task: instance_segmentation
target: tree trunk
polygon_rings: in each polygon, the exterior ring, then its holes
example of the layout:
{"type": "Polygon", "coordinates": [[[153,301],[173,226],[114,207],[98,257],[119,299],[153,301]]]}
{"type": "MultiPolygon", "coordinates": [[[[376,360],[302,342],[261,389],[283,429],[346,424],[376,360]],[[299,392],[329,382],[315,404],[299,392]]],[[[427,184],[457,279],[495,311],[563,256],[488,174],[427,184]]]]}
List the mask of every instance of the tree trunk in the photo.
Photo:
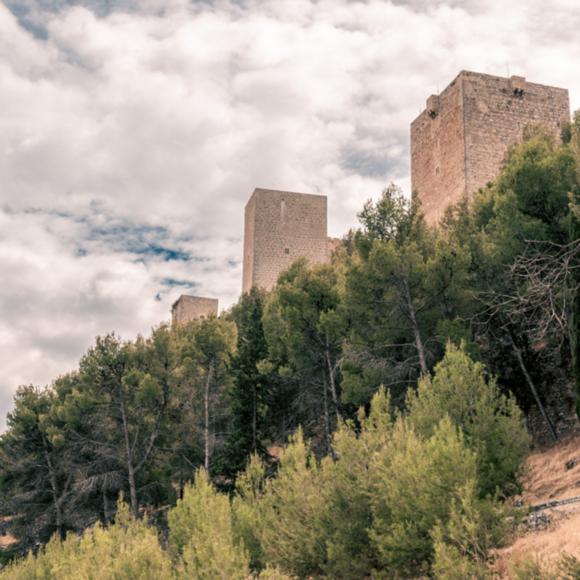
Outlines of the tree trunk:
{"type": "Polygon", "coordinates": [[[106,486],[104,484],[102,492],[103,496],[103,522],[104,524],[108,524],[110,520],[110,509],[106,486]]]}
{"type": "Polygon", "coordinates": [[[64,534],[63,520],[61,507],[58,495],[58,490],[55,471],[53,467],[48,448],[48,444],[43,435],[43,443],[46,463],[49,473],[49,479],[52,493],[55,512],[55,527],[60,539],[63,540],[65,535],[64,534]]]}
{"type": "MultiPolygon", "coordinates": [[[[164,417],[169,397],[169,386],[167,381],[165,379],[163,389],[163,398],[156,420],[154,429],[151,434],[147,447],[140,462],[134,467],[134,474],[137,474],[144,466],[146,464],[154,449],[157,438],[160,432],[162,421],[164,417]]],[[[166,363],[166,371],[168,365],[166,363]]]]}
{"type": "Polygon", "coordinates": [[[252,412],[253,410],[252,419],[252,452],[255,452],[257,447],[257,397],[255,381],[254,380],[253,387],[253,407],[252,412]]]}
{"type": "Polygon", "coordinates": [[[325,435],[328,449],[334,458],[334,455],[331,444],[330,418],[329,413],[328,400],[327,385],[325,380],[323,380],[323,401],[324,419],[325,435]]]}
{"type": "Polygon", "coordinates": [[[337,423],[338,426],[340,419],[340,415],[339,402],[338,400],[334,374],[335,370],[332,365],[328,344],[327,341],[325,348],[325,353],[327,365],[329,380],[331,396],[334,404],[337,423]]]}
{"type": "Polygon", "coordinates": [[[211,377],[213,368],[213,364],[210,364],[208,370],[205,383],[204,404],[204,410],[205,414],[204,419],[204,467],[209,477],[210,459],[210,427],[209,423],[210,419],[210,395],[211,377]]]}
{"type": "Polygon", "coordinates": [[[139,507],[138,502],[134,468],[132,460],[132,455],[128,428],[128,424],[123,397],[120,398],[120,403],[125,449],[127,472],[130,494],[130,498],[131,510],[135,518],[138,518],[139,514],[139,507]]]}
{"type": "Polygon", "coordinates": [[[409,319],[411,323],[420,366],[422,374],[427,374],[428,370],[426,359],[425,351],[415,310],[413,303],[407,278],[403,283],[406,307],[407,309],[409,319]]]}
{"type": "Polygon", "coordinates": [[[555,442],[559,440],[556,430],[547,413],[544,406],[540,400],[539,395],[524,363],[521,351],[517,346],[510,332],[509,336],[513,351],[518,361],[521,370],[538,406],[542,416],[548,427],[555,442]]]}

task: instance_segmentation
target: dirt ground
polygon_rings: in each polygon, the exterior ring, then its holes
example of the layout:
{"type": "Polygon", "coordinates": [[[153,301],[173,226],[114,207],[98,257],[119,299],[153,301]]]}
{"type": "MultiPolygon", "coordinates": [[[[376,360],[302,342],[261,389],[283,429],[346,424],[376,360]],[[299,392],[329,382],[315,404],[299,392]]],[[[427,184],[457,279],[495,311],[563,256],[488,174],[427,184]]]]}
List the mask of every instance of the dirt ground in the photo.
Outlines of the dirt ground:
{"type": "MultiPolygon", "coordinates": [[[[531,522],[511,545],[498,551],[496,569],[499,578],[511,578],[510,571],[514,562],[530,557],[538,557],[546,561],[557,559],[564,551],[580,559],[580,502],[542,510],[531,516],[531,522]]],[[[525,505],[535,506],[549,502],[573,498],[580,495],[580,436],[561,443],[547,450],[536,452],[528,458],[523,482],[524,490],[520,498],[525,505]]]]}

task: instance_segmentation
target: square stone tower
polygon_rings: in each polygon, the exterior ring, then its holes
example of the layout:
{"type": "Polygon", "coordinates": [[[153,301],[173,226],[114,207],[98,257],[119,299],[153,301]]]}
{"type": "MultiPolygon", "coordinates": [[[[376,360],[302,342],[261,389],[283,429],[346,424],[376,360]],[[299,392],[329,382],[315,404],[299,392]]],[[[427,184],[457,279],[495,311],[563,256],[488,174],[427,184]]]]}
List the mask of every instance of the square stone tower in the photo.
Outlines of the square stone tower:
{"type": "Polygon", "coordinates": [[[181,295],[178,299],[172,306],[172,325],[186,324],[197,319],[209,317],[210,315],[217,316],[218,312],[218,299],[199,297],[187,295],[181,295]]]}
{"type": "Polygon", "coordinates": [[[327,221],[327,196],[262,189],[258,188],[254,190],[245,208],[244,252],[243,265],[243,293],[247,292],[254,286],[270,289],[275,285],[279,274],[290,266],[297,258],[304,257],[314,263],[323,263],[328,261],[327,221]]]}
{"type": "Polygon", "coordinates": [[[469,195],[493,180],[498,175],[509,147],[522,140],[524,128],[531,125],[542,125],[559,138],[562,125],[571,119],[568,90],[527,82],[525,78],[514,76],[507,78],[472,72],[462,71],[441,94],[428,97],[426,108],[411,124],[411,167],[412,189],[418,193],[427,222],[434,225],[442,217],[447,206],[458,202],[465,194],[469,195]]]}

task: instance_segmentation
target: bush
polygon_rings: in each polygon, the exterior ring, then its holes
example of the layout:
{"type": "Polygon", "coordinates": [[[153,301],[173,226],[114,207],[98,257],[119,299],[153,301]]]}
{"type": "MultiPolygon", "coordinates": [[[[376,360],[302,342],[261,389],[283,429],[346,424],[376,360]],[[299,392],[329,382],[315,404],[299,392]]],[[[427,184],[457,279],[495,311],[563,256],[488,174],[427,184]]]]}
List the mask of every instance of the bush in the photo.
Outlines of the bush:
{"type": "Polygon", "coordinates": [[[448,522],[453,504],[465,486],[476,479],[476,458],[474,453],[465,446],[462,436],[448,418],[444,418],[436,428],[432,436],[427,439],[422,439],[404,419],[398,420],[393,431],[391,440],[377,455],[372,467],[374,481],[371,498],[373,514],[373,522],[370,535],[377,548],[382,565],[390,572],[403,575],[413,575],[426,573],[433,554],[432,531],[439,522],[448,522]]]}
{"type": "Polygon", "coordinates": [[[492,494],[499,490],[503,492],[515,491],[519,472],[530,447],[530,438],[525,425],[524,418],[513,397],[501,394],[495,380],[486,378],[483,365],[472,360],[463,349],[448,344],[446,355],[436,367],[433,377],[424,376],[420,381],[416,392],[411,392],[407,398],[408,420],[417,432],[426,438],[433,434],[442,416],[446,414],[464,434],[466,444],[477,453],[479,491],[481,495],[492,494]]]}
{"type": "Polygon", "coordinates": [[[322,514],[324,507],[320,473],[315,459],[309,450],[300,429],[282,453],[277,477],[266,482],[264,492],[258,507],[259,522],[256,527],[260,544],[264,554],[265,561],[272,565],[300,576],[319,573],[324,565],[325,559],[325,541],[322,523],[322,514]]]}
{"type": "MultiPolygon", "coordinates": [[[[71,535],[64,543],[53,539],[41,554],[9,567],[0,578],[167,578],[221,579],[280,578],[322,576],[355,580],[366,577],[414,577],[427,575],[442,579],[487,578],[487,551],[499,543],[504,533],[505,507],[486,493],[497,486],[504,489],[515,477],[528,442],[519,411],[511,399],[500,394],[494,382],[486,380],[482,366],[472,361],[463,350],[451,347],[431,378],[423,378],[416,393],[408,397],[409,414],[392,419],[390,398],[382,388],[373,398],[368,414],[359,413],[358,432],[354,423],[341,424],[333,439],[333,455],[318,464],[299,429],[282,453],[276,477],[267,480],[264,463],[255,455],[237,481],[234,501],[214,490],[204,470],[197,471],[194,484],[186,487],[183,498],[169,513],[169,554],[160,547],[156,532],[144,522],[132,520],[125,506],[121,506],[116,524],[105,529],[97,525],[80,538],[71,535]]],[[[578,569],[578,561],[569,557],[558,564],[558,576],[549,576],[551,569],[534,562],[521,564],[520,578],[573,578],[578,569]]]]}
{"type": "Polygon", "coordinates": [[[455,546],[448,544],[436,536],[434,544],[434,562],[432,567],[433,577],[439,580],[485,580],[492,577],[485,563],[474,561],[464,554],[455,546]]]}
{"type": "Polygon", "coordinates": [[[433,531],[434,549],[435,556],[433,566],[433,572],[436,578],[447,579],[458,579],[468,578],[477,579],[490,577],[487,562],[489,549],[500,544],[505,534],[507,510],[498,503],[488,499],[478,499],[475,481],[470,481],[464,487],[453,502],[448,522],[438,524],[433,531]]]}
{"type": "Polygon", "coordinates": [[[255,454],[252,455],[244,472],[239,475],[236,482],[236,494],[232,503],[234,523],[234,533],[238,542],[243,544],[249,552],[251,570],[258,570],[264,566],[264,556],[260,540],[262,523],[259,503],[264,491],[265,479],[265,466],[259,456],[255,454]]]}
{"type": "Polygon", "coordinates": [[[260,580],[294,580],[295,577],[288,575],[283,572],[278,568],[273,568],[268,566],[256,577],[260,580]]]}
{"type": "Polygon", "coordinates": [[[320,493],[324,495],[324,507],[322,515],[326,552],[324,571],[329,578],[357,579],[367,577],[376,563],[375,551],[368,534],[372,521],[372,513],[370,504],[369,449],[363,437],[358,438],[353,429],[344,424],[335,434],[333,445],[337,459],[326,458],[322,464],[320,493]]]}
{"type": "Polygon", "coordinates": [[[391,403],[389,394],[382,388],[373,396],[368,414],[361,409],[359,416],[360,431],[357,435],[355,425],[348,423],[340,426],[333,439],[333,447],[336,460],[327,457],[322,464],[321,476],[322,480],[321,492],[324,496],[324,506],[322,520],[325,540],[326,558],[323,568],[325,573],[330,577],[356,579],[370,576],[379,563],[376,547],[370,540],[369,533],[373,519],[371,502],[373,477],[372,464],[377,453],[384,449],[392,434],[393,426],[390,409],[391,403]]]}
{"type": "Polygon", "coordinates": [[[16,561],[0,573],[0,578],[8,580],[29,580],[34,579],[53,580],[76,580],[80,578],[97,578],[105,580],[133,580],[137,578],[147,580],[161,580],[174,578],[169,557],[161,547],[155,530],[144,522],[132,518],[126,505],[120,503],[115,524],[105,528],[98,524],[86,530],[82,538],[71,534],[62,542],[55,536],[37,556],[30,554],[25,560],[16,561]]]}
{"type": "Polygon", "coordinates": [[[185,487],[184,496],[168,514],[170,546],[177,555],[181,556],[180,572],[185,578],[234,580],[247,578],[249,574],[249,557],[243,545],[236,542],[234,537],[231,505],[228,497],[217,492],[210,483],[205,470],[199,470],[196,475],[194,484],[185,487]]]}

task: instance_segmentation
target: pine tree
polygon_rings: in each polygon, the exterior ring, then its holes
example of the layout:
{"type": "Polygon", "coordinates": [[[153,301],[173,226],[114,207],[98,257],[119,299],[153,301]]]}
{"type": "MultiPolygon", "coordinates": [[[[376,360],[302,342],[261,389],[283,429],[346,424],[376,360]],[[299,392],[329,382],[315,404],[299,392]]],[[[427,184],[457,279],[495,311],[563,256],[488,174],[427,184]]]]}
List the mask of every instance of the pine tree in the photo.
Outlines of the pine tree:
{"type": "Polygon", "coordinates": [[[423,437],[432,436],[442,416],[448,416],[464,435],[466,444],[477,453],[479,492],[483,495],[495,493],[498,488],[505,492],[514,491],[523,462],[529,450],[531,441],[526,429],[524,418],[513,397],[501,393],[494,379],[486,376],[484,366],[470,358],[463,348],[458,348],[449,342],[445,356],[436,366],[432,377],[424,376],[419,382],[417,390],[409,393],[406,403],[408,423],[423,437]]]}
{"type": "Polygon", "coordinates": [[[267,419],[269,394],[268,389],[268,378],[260,369],[260,363],[266,359],[268,352],[262,321],[263,313],[264,293],[255,287],[249,293],[244,294],[231,313],[237,327],[237,347],[230,366],[233,383],[230,393],[230,411],[232,419],[231,428],[227,443],[226,458],[226,468],[228,472],[235,473],[244,467],[251,453],[265,454],[264,444],[268,431],[267,419]]]}
{"type": "Polygon", "coordinates": [[[338,272],[328,265],[309,266],[305,260],[298,260],[280,276],[278,285],[269,302],[265,321],[267,338],[271,351],[282,351],[287,365],[284,371],[292,375],[297,386],[294,404],[297,416],[309,434],[314,434],[322,428],[322,437],[317,437],[317,442],[322,441],[322,448],[329,452],[332,432],[341,415],[340,390],[340,371],[342,360],[342,348],[348,329],[348,320],[342,311],[342,282],[338,272]]]}

